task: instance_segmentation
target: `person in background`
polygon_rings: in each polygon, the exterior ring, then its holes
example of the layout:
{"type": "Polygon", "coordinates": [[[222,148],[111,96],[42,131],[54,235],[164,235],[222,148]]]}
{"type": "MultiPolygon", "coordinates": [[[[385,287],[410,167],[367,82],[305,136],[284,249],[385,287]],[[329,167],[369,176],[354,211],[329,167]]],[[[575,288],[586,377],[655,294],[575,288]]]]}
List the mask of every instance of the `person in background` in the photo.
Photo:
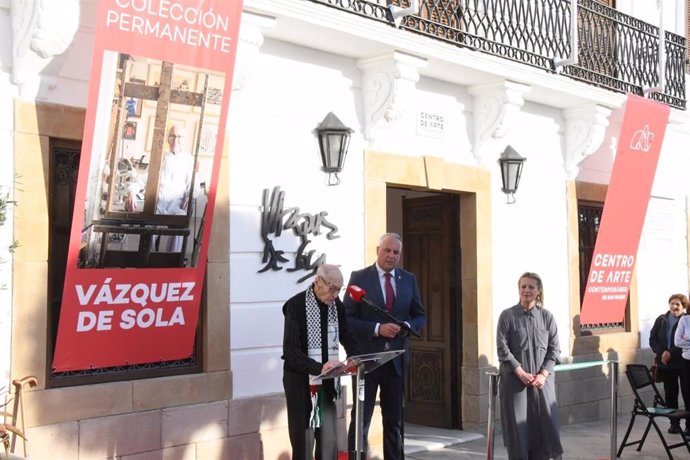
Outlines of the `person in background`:
{"type": "Polygon", "coordinates": [[[553,371],[560,358],[560,350],[557,326],[553,315],[543,307],[544,293],[542,280],[536,273],[526,272],[520,276],[518,284],[519,303],[501,312],[497,328],[497,351],[500,364],[500,402],[504,443],[510,460],[561,459],[563,452],[560,437],[557,403],[553,371]]]}
{"type": "MultiPolygon", "coordinates": [[[[674,340],[680,318],[685,315],[685,311],[690,307],[690,303],[684,294],[672,294],[668,300],[669,311],[657,317],[650,331],[649,344],[656,356],[657,370],[660,374],[663,383],[666,407],[678,409],[679,383],[681,379],[681,371],[683,364],[682,349],[675,345],[674,340]]],[[[682,431],[678,419],[672,421],[668,433],[677,434],[682,431]]],[[[686,407],[688,407],[688,391],[683,391],[683,399],[686,407]]]]}
{"type": "Polygon", "coordinates": [[[348,327],[344,307],[338,296],[343,287],[343,277],[339,267],[329,264],[323,264],[318,267],[315,280],[308,288],[289,299],[283,306],[284,321],[283,354],[283,383],[287,405],[289,438],[292,448],[292,460],[337,460],[336,407],[334,401],[340,397],[339,379],[330,378],[315,384],[310,384],[310,376],[316,376],[340,366],[339,343],[344,346],[348,356],[356,354],[358,346],[348,327]],[[314,440],[316,440],[316,448],[314,453],[314,440]]]}
{"type": "MultiPolygon", "coordinates": [[[[365,454],[367,450],[367,439],[378,389],[383,424],[384,460],[399,460],[404,458],[403,417],[404,385],[405,377],[409,364],[409,338],[400,325],[392,322],[363,302],[357,303],[349,297],[344,300],[349,324],[359,342],[362,353],[376,353],[395,350],[406,350],[406,352],[366,374],[362,420],[362,446],[365,454]]],[[[420,292],[415,275],[397,267],[402,253],[402,241],[397,233],[385,233],[380,239],[376,251],[377,258],[375,264],[352,273],[348,285],[356,285],[363,289],[374,304],[387,309],[390,314],[414,331],[420,331],[426,323],[426,316],[422,304],[420,292]]],[[[348,445],[350,456],[355,456],[356,418],[356,404],[353,405],[348,436],[348,445]]],[[[353,377],[353,401],[357,398],[355,381],[353,377]]]]}
{"type": "MultiPolygon", "coordinates": [[[[679,317],[674,337],[674,345],[682,349],[682,361],[680,373],[680,391],[683,397],[686,410],[690,409],[688,405],[690,402],[690,303],[686,298],[685,312],[686,314],[679,317]]],[[[686,419],[685,435],[690,437],[690,420],[686,419]]]]}

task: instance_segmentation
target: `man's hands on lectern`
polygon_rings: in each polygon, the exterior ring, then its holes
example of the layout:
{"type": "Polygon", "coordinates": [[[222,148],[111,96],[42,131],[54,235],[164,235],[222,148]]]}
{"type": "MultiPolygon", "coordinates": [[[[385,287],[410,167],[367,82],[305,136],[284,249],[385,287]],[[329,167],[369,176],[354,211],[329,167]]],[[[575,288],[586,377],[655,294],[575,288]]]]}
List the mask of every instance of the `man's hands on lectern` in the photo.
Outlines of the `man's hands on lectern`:
{"type": "Polygon", "coordinates": [[[379,327],[379,336],[387,338],[393,338],[398,335],[401,329],[399,325],[392,323],[382,323],[379,327]]]}
{"type": "Polygon", "coordinates": [[[345,364],[346,368],[345,371],[350,374],[356,373],[357,371],[357,367],[355,362],[350,359],[348,359],[345,364]]]}
{"type": "Polygon", "coordinates": [[[333,369],[338,367],[342,367],[342,365],[340,361],[336,359],[332,359],[323,364],[323,366],[321,372],[322,374],[327,372],[333,369]]]}

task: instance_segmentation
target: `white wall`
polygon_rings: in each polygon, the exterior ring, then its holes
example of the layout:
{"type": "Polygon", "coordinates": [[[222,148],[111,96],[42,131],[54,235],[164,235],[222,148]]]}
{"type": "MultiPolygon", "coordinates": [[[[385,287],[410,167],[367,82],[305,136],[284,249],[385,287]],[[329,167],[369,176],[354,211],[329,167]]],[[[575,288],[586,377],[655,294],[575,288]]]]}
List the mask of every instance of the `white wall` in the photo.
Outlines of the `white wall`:
{"type": "MultiPolygon", "coordinates": [[[[322,236],[311,238],[318,255],[326,251],[329,262],[342,264],[344,274],[371,262],[375,255],[363,253],[363,154],[364,148],[404,155],[435,155],[452,162],[477,165],[473,152],[473,99],[465,88],[422,76],[399,119],[394,123],[379,125],[370,144],[363,137],[361,71],[353,60],[267,38],[254,65],[249,85],[233,94],[231,102],[230,139],[231,259],[231,348],[235,398],[281,391],[282,303],[307,285],[294,282],[305,272],[287,273],[299,241],[289,230],[280,238],[271,237],[290,260],[282,271],[259,273],[263,244],[259,234],[262,191],[279,185],[285,193],[285,208],[299,207],[302,213],[328,212],[328,219],[339,227],[340,239],[329,241],[322,236]],[[325,187],[313,130],[329,110],[355,131],[340,186],[325,187]],[[420,110],[443,115],[446,126],[437,138],[416,131],[420,110]]],[[[527,159],[515,204],[506,205],[497,164],[493,161],[482,167],[491,169],[493,253],[485,256],[493,259],[493,313],[495,322],[502,310],[517,303],[517,278],[525,271],[539,272],[545,283],[546,305],[556,316],[563,356],[569,356],[572,325],[570,320],[566,193],[566,176],[563,163],[565,121],[560,110],[527,101],[522,108],[517,122],[505,140],[527,159]]],[[[659,237],[652,224],[645,228],[638,262],[638,292],[640,299],[640,326],[643,331],[670,293],[687,291],[687,263],[685,259],[684,198],[689,191],[680,179],[687,163],[680,147],[688,142],[684,123],[676,123],[667,136],[654,189],[653,208],[658,228],[659,216],[669,212],[678,226],[659,237]],[[664,261],[674,268],[675,276],[663,276],[664,261]]],[[[620,124],[620,112],[612,114],[610,129],[600,149],[583,162],[579,180],[607,183],[613,162],[615,142],[620,124]]],[[[495,351],[488,361],[495,362],[495,351]]]]}
{"type": "Polygon", "coordinates": [[[415,85],[416,89],[409,102],[403,98],[404,110],[399,119],[391,123],[380,122],[370,143],[370,149],[377,151],[393,152],[398,155],[423,156],[433,156],[443,158],[447,161],[466,164],[476,164],[472,152],[472,132],[473,126],[468,116],[472,106],[472,97],[456,85],[422,76],[415,85]],[[419,129],[419,114],[422,112],[442,117],[444,128],[436,133],[419,129]]]}
{"type": "Polygon", "coordinates": [[[687,172],[690,167],[690,159],[687,154],[687,146],[690,142],[689,125],[671,121],[668,125],[655,177],[637,259],[637,272],[639,291],[639,325],[642,347],[648,347],[649,331],[656,317],[668,310],[668,299],[671,294],[679,293],[688,294],[687,219],[688,206],[687,201],[690,190],[690,182],[687,178],[687,172]]]}
{"type": "Polygon", "coordinates": [[[311,279],[297,285],[297,280],[309,272],[302,270],[287,272],[293,265],[300,239],[290,230],[283,230],[282,236],[268,235],[278,249],[285,251],[284,256],[289,259],[282,270],[257,273],[264,265],[261,260],[264,244],[260,236],[262,195],[265,188],[271,191],[278,185],[285,194],[284,209],[299,207],[300,213],[315,214],[326,211],[328,221],[338,226],[337,239],[329,240],[325,236],[329,229],[322,227],[320,236],[310,235],[306,251],[315,250],[315,258],[325,253],[329,263],[340,264],[345,277],[365,262],[363,255],[363,147],[361,127],[359,72],[353,60],[311,51],[297,46],[266,40],[262,46],[260,57],[253,63],[252,78],[248,86],[231,95],[231,116],[229,122],[230,154],[231,247],[231,362],[233,373],[233,397],[239,397],[282,391],[282,359],[283,316],[280,308],[288,298],[306,288],[311,279]],[[344,123],[355,130],[339,186],[326,186],[314,130],[330,110],[344,123]]]}
{"type": "MultiPolygon", "coordinates": [[[[568,356],[570,334],[568,253],[565,184],[565,174],[562,161],[563,129],[559,112],[545,107],[527,103],[523,108],[518,123],[511,131],[508,142],[519,153],[526,158],[518,191],[515,195],[515,203],[506,205],[506,196],[501,191],[500,173],[496,166],[492,171],[493,242],[494,330],[501,311],[518,303],[519,299],[517,285],[519,276],[526,271],[535,272],[541,276],[544,284],[545,307],[552,311],[557,321],[562,354],[568,356]]],[[[495,351],[488,361],[497,363],[495,351]]]]}
{"type": "MultiPolygon", "coordinates": [[[[660,13],[659,6],[660,0],[649,0],[645,1],[635,0],[617,0],[615,9],[631,16],[658,26],[659,24],[660,13]]],[[[663,25],[665,29],[681,36],[685,36],[685,24],[683,19],[685,10],[685,0],[661,0],[663,3],[663,25]]]]}

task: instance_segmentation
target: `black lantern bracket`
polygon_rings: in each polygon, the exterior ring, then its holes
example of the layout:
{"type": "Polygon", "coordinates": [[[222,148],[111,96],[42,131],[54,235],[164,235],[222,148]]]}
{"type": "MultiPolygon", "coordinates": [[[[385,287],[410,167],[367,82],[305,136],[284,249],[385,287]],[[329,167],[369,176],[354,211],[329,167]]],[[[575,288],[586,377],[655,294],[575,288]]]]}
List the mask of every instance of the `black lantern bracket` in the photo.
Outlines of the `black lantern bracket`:
{"type": "Polygon", "coordinates": [[[354,130],[344,125],[333,112],[329,112],[316,129],[316,133],[322,162],[322,170],[328,174],[327,183],[330,186],[340,184],[340,179],[337,174],[342,171],[349,146],[350,138],[354,130]]]}
{"type": "Polygon", "coordinates": [[[522,172],[522,169],[526,158],[522,156],[513,148],[509,144],[501,154],[498,160],[500,167],[502,183],[502,190],[507,196],[505,201],[509,204],[515,203],[515,199],[514,195],[518,188],[522,172]]]}

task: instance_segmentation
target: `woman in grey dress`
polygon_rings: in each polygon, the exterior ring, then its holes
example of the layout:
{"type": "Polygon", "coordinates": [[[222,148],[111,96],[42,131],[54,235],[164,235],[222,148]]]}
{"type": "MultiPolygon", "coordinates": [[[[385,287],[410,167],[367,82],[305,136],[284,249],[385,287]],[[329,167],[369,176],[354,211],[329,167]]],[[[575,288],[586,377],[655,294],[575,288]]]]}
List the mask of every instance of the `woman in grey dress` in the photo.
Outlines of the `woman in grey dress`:
{"type": "Polygon", "coordinates": [[[527,272],[520,276],[518,284],[520,300],[518,304],[503,311],[499,318],[497,330],[497,349],[500,366],[500,391],[503,438],[510,460],[527,460],[560,459],[563,451],[560,440],[558,414],[553,371],[560,358],[560,350],[557,328],[553,315],[543,307],[543,286],[541,278],[535,273],[527,272]]]}

